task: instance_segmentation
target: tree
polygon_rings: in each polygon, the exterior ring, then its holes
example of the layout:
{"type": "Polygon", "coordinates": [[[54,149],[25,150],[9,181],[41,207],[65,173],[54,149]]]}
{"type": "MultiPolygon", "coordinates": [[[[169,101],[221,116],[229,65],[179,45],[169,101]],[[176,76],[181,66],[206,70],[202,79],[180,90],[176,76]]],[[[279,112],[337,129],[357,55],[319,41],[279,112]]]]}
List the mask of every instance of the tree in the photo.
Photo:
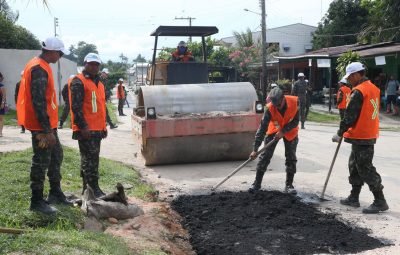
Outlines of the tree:
{"type": "Polygon", "coordinates": [[[0,48],[13,49],[42,49],[39,40],[30,32],[24,28],[18,25],[16,25],[11,21],[7,19],[4,15],[0,15],[0,48]]]}
{"type": "Polygon", "coordinates": [[[362,62],[361,59],[360,55],[356,52],[349,51],[347,52],[342,54],[337,60],[337,62],[336,71],[339,77],[343,77],[346,73],[346,66],[353,62],[362,62]]]}
{"type": "Polygon", "coordinates": [[[77,61],[77,64],[82,66],[84,63],[84,57],[89,53],[98,53],[97,48],[97,46],[93,44],[89,44],[83,41],[79,41],[76,47],[73,45],[69,48],[71,52],[69,57],[66,58],[76,61],[75,60],[77,61]]]}
{"type": "Polygon", "coordinates": [[[13,23],[14,24],[18,19],[19,15],[18,11],[14,12],[11,9],[8,4],[6,0],[0,0],[0,15],[2,16],[7,20],[13,23]]]}
{"type": "Polygon", "coordinates": [[[370,43],[377,43],[387,41],[400,41],[400,20],[399,16],[400,10],[400,1],[396,0],[364,0],[362,3],[365,8],[369,9],[368,24],[362,30],[359,36],[359,41],[370,43]]]}
{"type": "Polygon", "coordinates": [[[136,58],[134,59],[133,60],[134,64],[136,62],[146,62],[146,61],[145,57],[142,57],[141,54],[138,54],[136,58]]]}
{"type": "Polygon", "coordinates": [[[361,30],[362,27],[367,23],[369,10],[365,4],[362,4],[362,0],[336,0],[331,3],[327,13],[323,18],[313,36],[312,42],[314,49],[318,49],[326,47],[330,47],[349,44],[353,44],[357,42],[357,35],[361,30]]]}
{"type": "Polygon", "coordinates": [[[233,33],[236,39],[237,44],[239,48],[248,47],[250,47],[254,45],[253,36],[253,34],[249,27],[245,32],[240,33],[235,31],[233,33]]]}

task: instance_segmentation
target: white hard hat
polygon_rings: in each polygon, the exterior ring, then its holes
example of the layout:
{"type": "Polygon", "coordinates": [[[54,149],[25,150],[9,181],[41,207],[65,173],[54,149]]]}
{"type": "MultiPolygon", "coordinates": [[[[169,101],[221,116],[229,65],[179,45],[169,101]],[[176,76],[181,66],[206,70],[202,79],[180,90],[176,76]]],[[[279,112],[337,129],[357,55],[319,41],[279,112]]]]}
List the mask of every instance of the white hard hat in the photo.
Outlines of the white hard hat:
{"type": "Polygon", "coordinates": [[[304,73],[298,73],[298,77],[304,77],[305,76],[304,73]]]}
{"type": "Polygon", "coordinates": [[[20,74],[22,77],[24,73],[24,70],[22,70],[20,74]]]}
{"type": "Polygon", "coordinates": [[[119,78],[119,80],[117,80],[123,82],[125,80],[123,78],[119,78]]]}
{"type": "Polygon", "coordinates": [[[98,54],[94,53],[89,53],[85,56],[84,61],[85,62],[96,62],[100,64],[102,63],[102,62],[98,54]]]}
{"type": "Polygon", "coordinates": [[[70,79],[74,78],[76,76],[74,75],[70,75],[69,78],[70,79]]]}
{"type": "Polygon", "coordinates": [[[342,77],[346,79],[353,73],[355,73],[362,70],[365,70],[365,68],[363,64],[359,62],[354,62],[347,65],[346,69],[346,73],[344,77],[342,77]]]}
{"type": "Polygon", "coordinates": [[[104,74],[109,74],[109,72],[108,68],[103,68],[101,72],[106,73],[104,74]]]}
{"type": "Polygon", "coordinates": [[[279,86],[275,83],[272,83],[271,86],[271,88],[277,87],[279,86]]]}
{"type": "Polygon", "coordinates": [[[42,44],[42,49],[48,50],[51,51],[60,51],[64,54],[69,56],[70,52],[67,48],[66,50],[64,44],[59,38],[55,37],[50,37],[43,41],[42,44]]]}

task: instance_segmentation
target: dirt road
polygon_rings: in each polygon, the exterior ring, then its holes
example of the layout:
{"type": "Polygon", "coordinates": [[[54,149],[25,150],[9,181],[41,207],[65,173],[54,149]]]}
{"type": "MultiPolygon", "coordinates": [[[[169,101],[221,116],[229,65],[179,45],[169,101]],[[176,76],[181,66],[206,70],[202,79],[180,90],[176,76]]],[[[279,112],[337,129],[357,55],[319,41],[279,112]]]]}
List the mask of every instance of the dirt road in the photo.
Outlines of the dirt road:
{"type": "MultiPolygon", "coordinates": [[[[365,215],[361,213],[361,208],[355,209],[345,207],[339,204],[339,199],[348,195],[350,188],[347,179],[348,175],[347,162],[351,149],[349,144],[343,143],[338,155],[336,163],[326,193],[326,197],[331,200],[320,204],[321,211],[328,210],[339,215],[349,221],[354,222],[359,226],[371,229],[372,235],[395,245],[364,252],[359,254],[400,254],[400,205],[399,188],[400,182],[398,144],[400,144],[400,132],[382,131],[375,147],[374,163],[382,177],[385,195],[390,207],[390,211],[376,215],[365,215]]],[[[179,194],[209,194],[211,188],[225,177],[242,162],[213,162],[209,163],[144,167],[140,154],[140,148],[132,138],[130,128],[130,116],[119,117],[120,124],[117,129],[109,130],[109,137],[102,142],[101,156],[132,165],[141,172],[143,176],[153,183],[160,192],[161,199],[171,199],[179,194]]],[[[295,177],[294,184],[300,196],[309,201],[316,202],[315,195],[321,192],[334,152],[336,145],[330,141],[332,136],[336,131],[338,127],[308,123],[305,130],[301,130],[299,136],[297,173],[295,177]]],[[[284,151],[283,142],[277,145],[275,153],[262,184],[262,189],[273,190],[282,190],[284,185],[284,151]]],[[[4,136],[0,140],[0,152],[22,150],[31,146],[30,134],[20,134],[17,127],[4,127],[4,136]]],[[[219,188],[223,190],[240,191],[246,190],[251,184],[254,179],[256,162],[252,162],[219,188]]],[[[66,128],[59,131],[61,141],[63,145],[77,148],[77,142],[71,139],[71,130],[66,128]]],[[[364,186],[360,196],[361,207],[366,207],[372,202],[373,197],[367,186],[364,186]]],[[[125,113],[130,113],[131,109],[125,109],[125,113]]]]}

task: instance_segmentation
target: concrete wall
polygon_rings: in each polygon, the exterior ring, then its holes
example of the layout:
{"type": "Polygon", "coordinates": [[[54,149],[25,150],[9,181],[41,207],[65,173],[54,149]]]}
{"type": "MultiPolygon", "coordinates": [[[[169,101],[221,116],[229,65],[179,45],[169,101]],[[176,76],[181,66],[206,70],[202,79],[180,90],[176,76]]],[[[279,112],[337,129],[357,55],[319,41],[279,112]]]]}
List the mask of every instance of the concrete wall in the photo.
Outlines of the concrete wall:
{"type": "MultiPolygon", "coordinates": [[[[23,69],[28,61],[32,58],[39,55],[42,52],[39,50],[27,50],[5,49],[0,49],[0,71],[4,77],[3,84],[5,85],[7,96],[7,102],[11,107],[11,108],[15,109],[14,95],[16,83],[20,80],[20,74],[23,69]]],[[[77,63],[64,58],[61,58],[60,62],[61,80],[61,85],[58,84],[57,75],[57,64],[51,64],[55,81],[55,85],[58,96],[59,94],[59,89],[63,87],[70,75],[77,73],[77,63]]]]}
{"type": "MultiPolygon", "coordinates": [[[[267,43],[279,43],[280,51],[281,56],[295,55],[299,55],[305,53],[306,49],[311,50],[312,46],[312,33],[316,31],[316,27],[303,24],[299,23],[289,25],[275,28],[267,29],[266,34],[266,39],[267,43]]],[[[234,46],[236,46],[236,39],[233,35],[233,37],[228,37],[220,39],[226,43],[230,43],[234,46]]],[[[261,41],[261,31],[253,32],[253,41],[256,42],[261,41]]]]}

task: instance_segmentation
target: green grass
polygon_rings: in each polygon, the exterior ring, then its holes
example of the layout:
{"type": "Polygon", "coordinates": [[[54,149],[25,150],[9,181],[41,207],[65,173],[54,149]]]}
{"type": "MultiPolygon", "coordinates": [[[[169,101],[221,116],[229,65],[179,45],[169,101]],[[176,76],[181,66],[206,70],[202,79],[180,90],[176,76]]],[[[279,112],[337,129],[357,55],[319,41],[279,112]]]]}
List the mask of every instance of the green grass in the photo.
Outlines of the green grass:
{"type": "Polygon", "coordinates": [[[321,123],[332,123],[339,124],[340,120],[340,116],[336,114],[331,114],[325,113],[327,114],[315,112],[314,111],[310,111],[306,120],[321,123]]]}
{"type": "Polygon", "coordinates": [[[118,120],[116,115],[116,111],[117,107],[113,104],[109,102],[107,102],[108,113],[109,113],[111,119],[113,124],[119,123],[118,122],[118,120]]]}
{"type": "MultiPolygon", "coordinates": [[[[83,226],[84,215],[79,208],[58,206],[59,212],[56,217],[46,217],[40,214],[29,211],[30,196],[29,179],[32,151],[28,149],[20,152],[0,153],[0,185],[1,189],[0,204],[0,227],[28,229],[33,231],[17,236],[6,234],[0,234],[0,255],[12,252],[18,252],[40,254],[130,254],[129,250],[122,240],[103,233],[91,233],[79,230],[79,226],[83,226]]],[[[139,174],[133,169],[120,163],[101,158],[99,170],[100,176],[100,186],[106,192],[115,191],[115,183],[120,182],[134,185],[134,189],[126,190],[127,195],[145,198],[146,194],[156,192],[153,188],[141,182],[139,174]]],[[[80,156],[78,150],[64,147],[64,159],[61,170],[63,178],[62,185],[63,190],[79,195],[82,188],[82,182],[79,173],[80,156]]],[[[48,182],[46,179],[45,188],[45,194],[48,194],[48,182]]]]}
{"type": "Polygon", "coordinates": [[[3,114],[4,118],[4,125],[13,126],[18,126],[17,121],[16,115],[16,111],[11,109],[4,115],[3,114]]]}

